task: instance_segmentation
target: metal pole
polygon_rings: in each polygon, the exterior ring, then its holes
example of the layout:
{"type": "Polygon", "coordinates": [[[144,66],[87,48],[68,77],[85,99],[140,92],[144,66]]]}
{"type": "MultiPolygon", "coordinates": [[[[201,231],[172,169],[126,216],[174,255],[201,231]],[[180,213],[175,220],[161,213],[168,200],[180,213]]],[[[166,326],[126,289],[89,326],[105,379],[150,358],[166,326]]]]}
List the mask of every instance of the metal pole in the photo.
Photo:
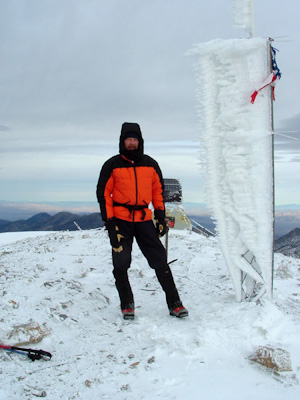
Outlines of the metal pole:
{"type": "Polygon", "coordinates": [[[169,228],[167,225],[166,232],[165,245],[166,253],[167,263],[168,261],[168,236],[169,228]]]}
{"type": "MultiPolygon", "coordinates": [[[[274,111],[273,102],[272,91],[272,87],[270,87],[270,91],[271,113],[271,125],[272,133],[271,137],[272,143],[271,142],[272,150],[272,167],[271,165],[272,171],[272,199],[273,205],[272,203],[273,211],[273,220],[272,243],[272,261],[271,282],[271,300],[273,296],[273,290],[274,268],[274,243],[275,221],[275,176],[274,172],[275,168],[274,155],[274,111]]],[[[272,59],[272,53],[271,40],[269,40],[269,52],[270,72],[274,71],[273,70],[272,59]]]]}
{"type": "Polygon", "coordinates": [[[254,13],[254,1],[252,0],[250,0],[250,5],[248,6],[252,9],[250,10],[251,16],[251,23],[250,38],[256,37],[255,36],[255,30],[254,13]]]}

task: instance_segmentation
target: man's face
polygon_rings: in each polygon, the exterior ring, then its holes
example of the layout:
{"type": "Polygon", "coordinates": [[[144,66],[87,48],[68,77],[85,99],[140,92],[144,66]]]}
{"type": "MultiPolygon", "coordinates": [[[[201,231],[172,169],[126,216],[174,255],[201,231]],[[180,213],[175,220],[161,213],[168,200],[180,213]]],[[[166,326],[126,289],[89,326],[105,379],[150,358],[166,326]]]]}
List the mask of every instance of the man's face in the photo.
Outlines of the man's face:
{"type": "Polygon", "coordinates": [[[139,141],[138,139],[129,137],[130,138],[125,139],[124,141],[124,145],[126,150],[136,150],[138,149],[139,141]]]}

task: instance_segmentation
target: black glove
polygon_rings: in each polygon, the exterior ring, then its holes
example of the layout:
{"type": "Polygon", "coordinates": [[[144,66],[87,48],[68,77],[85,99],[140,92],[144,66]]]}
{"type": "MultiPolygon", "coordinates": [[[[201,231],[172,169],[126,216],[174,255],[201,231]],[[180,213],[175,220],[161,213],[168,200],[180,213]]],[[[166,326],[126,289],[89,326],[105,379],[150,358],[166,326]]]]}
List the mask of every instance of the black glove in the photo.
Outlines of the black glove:
{"type": "Polygon", "coordinates": [[[165,219],[160,218],[155,220],[156,222],[156,230],[159,237],[163,237],[166,234],[167,230],[167,225],[165,219]]]}
{"type": "Polygon", "coordinates": [[[120,252],[123,250],[123,246],[121,245],[121,241],[124,237],[124,236],[120,234],[119,227],[117,226],[117,222],[115,216],[107,221],[106,220],[105,226],[107,230],[109,235],[110,241],[112,247],[115,252],[120,252]]]}

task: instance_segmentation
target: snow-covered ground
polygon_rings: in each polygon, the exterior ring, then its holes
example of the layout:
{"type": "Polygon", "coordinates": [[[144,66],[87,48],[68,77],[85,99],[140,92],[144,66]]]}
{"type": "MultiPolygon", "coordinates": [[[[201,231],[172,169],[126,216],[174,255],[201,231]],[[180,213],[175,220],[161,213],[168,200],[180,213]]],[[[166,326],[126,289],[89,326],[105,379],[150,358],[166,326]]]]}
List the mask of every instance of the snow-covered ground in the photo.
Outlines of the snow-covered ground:
{"type": "Polygon", "coordinates": [[[169,316],[164,297],[153,272],[135,246],[130,276],[135,296],[137,318],[133,321],[125,321],[121,318],[117,293],[114,286],[109,242],[105,230],[91,230],[74,232],[28,233],[24,236],[0,234],[0,295],[1,299],[0,336],[2,343],[14,345],[27,339],[25,331],[16,327],[35,322],[48,335],[39,343],[30,343],[29,347],[50,351],[54,355],[50,361],[41,360],[33,362],[22,355],[0,351],[0,400],[34,399],[42,396],[50,400],[65,399],[111,399],[225,400],[267,400],[298,399],[300,394],[300,260],[289,258],[279,254],[275,255],[274,303],[264,298],[260,304],[235,302],[234,290],[216,239],[202,237],[192,232],[172,231],[169,238],[169,260],[179,258],[171,266],[184,304],[189,310],[190,316],[182,320],[169,316]],[[277,373],[249,360],[257,347],[265,345],[289,351],[293,371],[277,373]]]}

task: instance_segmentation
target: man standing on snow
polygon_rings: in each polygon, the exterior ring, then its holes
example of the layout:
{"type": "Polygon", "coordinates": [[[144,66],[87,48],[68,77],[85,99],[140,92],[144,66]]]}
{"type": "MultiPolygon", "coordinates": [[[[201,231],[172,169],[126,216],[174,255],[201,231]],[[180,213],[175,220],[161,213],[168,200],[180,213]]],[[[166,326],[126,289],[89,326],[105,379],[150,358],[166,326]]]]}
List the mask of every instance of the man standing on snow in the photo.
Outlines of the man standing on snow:
{"type": "Polygon", "coordinates": [[[128,277],[128,270],[130,266],[133,238],[135,237],[138,245],[149,264],[155,271],[157,277],[165,293],[170,315],[178,317],[186,317],[189,313],[183,306],[176,288],[171,271],[167,263],[166,252],[159,238],[166,234],[165,210],[163,198],[163,180],[161,171],[156,161],[143,153],[144,143],[139,125],[135,123],[126,123],[122,125],[119,147],[119,155],[114,156],[105,162],[101,170],[97,188],[97,198],[100,205],[101,215],[107,229],[112,247],[113,273],[121,304],[121,308],[124,319],[134,319],[134,299],[128,277]],[[148,207],[152,201],[156,223],[156,228],[152,220],[152,211],[148,207]]]}

